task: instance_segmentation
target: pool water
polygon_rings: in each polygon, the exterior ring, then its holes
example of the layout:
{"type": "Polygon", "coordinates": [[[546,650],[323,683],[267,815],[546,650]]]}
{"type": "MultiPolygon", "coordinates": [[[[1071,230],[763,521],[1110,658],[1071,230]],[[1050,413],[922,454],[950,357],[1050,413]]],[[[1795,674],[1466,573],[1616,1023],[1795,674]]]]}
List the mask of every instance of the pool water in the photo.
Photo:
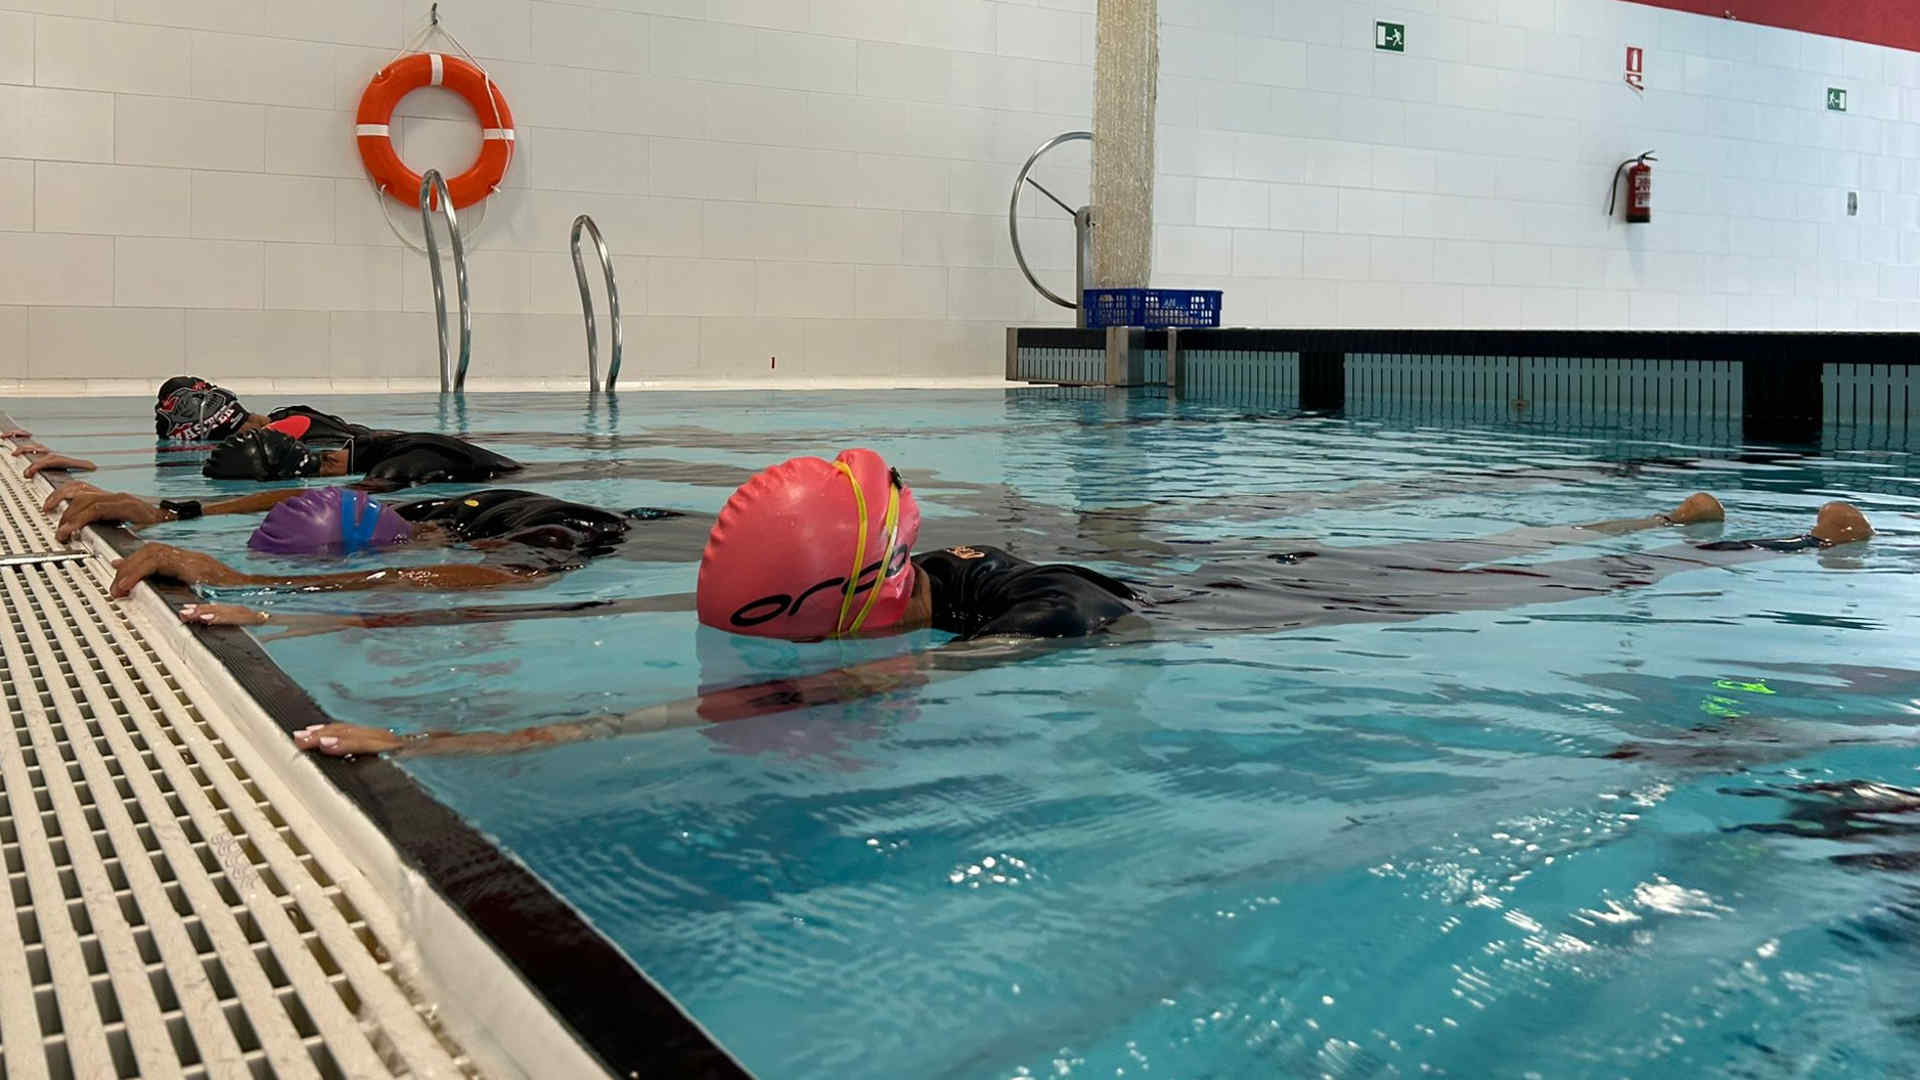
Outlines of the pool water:
{"type": "MultiPolygon", "coordinates": [[[[935,682],[902,681],[864,701],[500,757],[403,759],[404,767],[569,899],[758,1075],[771,1077],[1617,1077],[1914,1075],[1920,1068],[1920,590],[1912,525],[1920,482],[1906,453],[1762,451],[1665,443],[1644,430],[1430,429],[1170,402],[1156,392],[1016,391],[629,395],[616,405],[571,395],[312,400],[362,423],[461,433],[540,468],[514,485],[612,507],[658,506],[711,515],[747,472],[785,457],[866,444],[901,468],[927,514],[922,547],[973,541],[1155,583],[1177,580],[1221,554],[1485,537],[1510,528],[1649,514],[1708,489],[1728,505],[1727,526],[1587,539],[1519,562],[1647,551],[1680,541],[1799,534],[1826,499],[1855,501],[1882,531],[1870,544],[1675,574],[1646,587],[1546,604],[1279,633],[1217,633],[1173,621],[1153,640],[1082,647],[935,682]]],[[[336,718],[410,730],[502,728],[629,708],[939,645],[945,634],[803,646],[701,631],[689,610],[387,629],[261,641],[336,718]]],[[[219,594],[280,612],[420,609],[691,593],[699,530],[648,535],[628,549],[538,588],[488,596],[219,594]]],[[[154,453],[141,400],[9,403],[49,445],[97,460],[101,485],[174,496],[213,490],[182,453],[154,453]]],[[[315,566],[243,552],[250,521],[214,518],[150,531],[248,566],[315,566]]]]}

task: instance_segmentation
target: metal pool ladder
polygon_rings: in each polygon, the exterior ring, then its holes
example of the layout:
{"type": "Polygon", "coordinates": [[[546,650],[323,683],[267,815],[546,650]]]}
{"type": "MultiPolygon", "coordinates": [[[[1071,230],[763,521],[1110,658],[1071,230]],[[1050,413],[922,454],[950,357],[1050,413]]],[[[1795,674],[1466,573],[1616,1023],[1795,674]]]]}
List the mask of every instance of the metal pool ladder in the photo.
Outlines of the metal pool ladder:
{"type": "Polygon", "coordinates": [[[441,392],[463,392],[471,352],[472,318],[464,242],[447,184],[438,170],[428,170],[422,178],[419,202],[434,295],[439,348],[441,392]],[[438,194],[438,208],[444,217],[449,234],[454,265],[460,323],[460,337],[457,369],[451,364],[446,299],[437,243],[432,218],[436,190],[438,194]]]}
{"type": "Polygon", "coordinates": [[[609,250],[597,225],[589,215],[582,214],[573,221],[570,238],[571,252],[584,315],[591,391],[597,394],[601,389],[598,371],[598,333],[588,275],[582,255],[582,232],[590,234],[603,272],[608,298],[611,346],[606,388],[610,394],[614,389],[620,369],[622,354],[622,336],[620,302],[616,279],[609,250]]]}

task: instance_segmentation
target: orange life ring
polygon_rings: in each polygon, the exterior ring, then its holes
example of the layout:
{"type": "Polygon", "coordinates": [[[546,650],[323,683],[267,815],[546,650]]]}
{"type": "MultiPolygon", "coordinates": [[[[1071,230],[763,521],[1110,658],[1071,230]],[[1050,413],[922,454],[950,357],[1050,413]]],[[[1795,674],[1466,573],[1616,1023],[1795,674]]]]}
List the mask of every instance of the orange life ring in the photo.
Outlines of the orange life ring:
{"type": "Polygon", "coordinates": [[[385,194],[409,206],[417,206],[422,177],[403,164],[390,138],[390,119],[399,102],[412,91],[429,86],[444,86],[464,97],[483,126],[483,142],[479,157],[467,171],[447,181],[454,207],[460,210],[480,201],[496,189],[510,167],[515,143],[512,115],[499,89],[478,67],[460,58],[434,53],[418,53],[398,59],[381,70],[370,83],[361,100],[356,117],[356,136],[361,157],[369,174],[385,194]]]}

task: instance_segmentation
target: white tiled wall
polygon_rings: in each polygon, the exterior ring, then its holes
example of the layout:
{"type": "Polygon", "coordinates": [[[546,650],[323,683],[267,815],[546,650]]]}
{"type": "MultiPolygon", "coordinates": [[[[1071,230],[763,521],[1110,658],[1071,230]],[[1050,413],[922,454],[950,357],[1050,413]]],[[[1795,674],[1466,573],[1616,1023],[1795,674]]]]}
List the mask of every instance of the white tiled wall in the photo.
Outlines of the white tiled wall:
{"type": "MultiPolygon", "coordinates": [[[[1904,327],[1920,322],[1920,59],[1909,53],[1607,0],[1162,0],[1156,283],[1225,289],[1228,323],[1288,325],[1659,327],[1904,327]],[[1619,160],[1652,147],[1657,153],[1655,223],[1632,227],[1602,216],[1606,183],[1619,160]],[[1408,26],[1404,56],[1372,49],[1376,18],[1408,26]],[[1646,93],[1622,82],[1626,45],[1646,49],[1646,93]],[[1826,86],[1848,90],[1849,113],[1824,110],[1826,86]]],[[[594,214],[620,262],[631,377],[746,378],[851,375],[990,375],[1000,367],[1005,324],[1061,320],[1017,275],[1003,224],[1012,171],[1041,139],[1089,121],[1094,0],[441,0],[443,18],[499,80],[515,110],[521,153],[501,192],[470,214],[476,377],[579,373],[585,351],[565,239],[575,214],[594,214]]],[[[363,177],[350,130],[364,84],[424,22],[424,0],[0,0],[0,379],[151,376],[186,368],[214,376],[429,377],[435,364],[427,269],[393,232],[363,177]]],[[[408,98],[394,131],[410,164],[462,171],[479,145],[476,125],[457,98],[428,90],[408,98]]],[[[1063,291],[1070,285],[1071,227],[1043,198],[1028,198],[1031,261],[1063,291]]],[[[1044,165],[1047,184],[1076,201],[1088,190],[1084,147],[1044,165]]],[[[418,239],[417,217],[388,204],[402,234],[418,239]]]]}
{"type": "MultiPolygon", "coordinates": [[[[502,192],[469,213],[476,377],[584,375],[584,342],[566,237],[575,214],[594,214],[619,262],[628,357],[623,377],[984,376],[1001,370],[1006,323],[1061,320],[1020,281],[1005,234],[1005,198],[1017,165],[1044,137],[1089,123],[1094,0],[440,0],[441,17],[498,80],[515,111],[521,152],[502,192]]],[[[427,266],[390,229],[359,165],[352,116],[365,83],[426,21],[428,0],[0,0],[0,379],[146,378],[185,369],[216,377],[427,378],[437,365],[427,266]]],[[[394,127],[403,157],[414,167],[463,172],[479,147],[477,126],[459,99],[431,89],[408,98],[394,127]]],[[[1028,252],[1063,291],[1070,285],[1071,233],[1034,198],[1028,252]]],[[[1075,199],[1087,192],[1085,150],[1048,165],[1048,185],[1075,199]]],[[[417,214],[388,205],[403,234],[418,241],[417,214]]]]}
{"type": "Polygon", "coordinates": [[[1156,284],[1224,289],[1228,324],[1273,325],[1818,328],[1915,328],[1920,318],[1920,58],[1913,53],[1609,0],[1162,0],[1156,284]],[[1607,183],[1618,162],[1650,148],[1657,152],[1653,224],[1630,226],[1603,216],[1607,183]],[[1406,25],[1405,54],[1374,50],[1376,19],[1406,25]],[[1637,94],[1623,79],[1627,45],[1644,48],[1647,91],[1637,94]],[[1847,89],[1849,112],[1827,112],[1825,89],[1847,89]],[[1848,192],[1858,192],[1859,215],[1847,216],[1848,192]]]}

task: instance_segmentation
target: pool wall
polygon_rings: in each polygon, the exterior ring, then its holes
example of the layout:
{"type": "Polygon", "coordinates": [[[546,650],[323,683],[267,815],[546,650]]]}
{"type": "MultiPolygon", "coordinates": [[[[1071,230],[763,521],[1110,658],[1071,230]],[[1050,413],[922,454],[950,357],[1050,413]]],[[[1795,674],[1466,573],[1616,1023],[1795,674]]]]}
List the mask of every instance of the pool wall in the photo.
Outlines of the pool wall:
{"type": "Polygon", "coordinates": [[[1068,385],[1163,386],[1179,396],[1234,401],[1267,408],[1333,412],[1356,416],[1395,415],[1452,423],[1551,422],[1564,427],[1598,426],[1631,418],[1660,418],[1673,438],[1808,444],[1836,438],[1899,447],[1920,430],[1913,365],[1920,362],[1920,333],[1553,331],[1368,331],[1264,329],[1175,330],[1160,332],[1026,328],[1008,332],[1007,378],[1068,385]]]}
{"type": "MultiPolygon", "coordinates": [[[[1885,328],[1920,322],[1914,53],[1756,23],[1751,7],[1832,10],[1815,28],[1844,32],[1855,4],[1742,4],[1733,20],[1612,0],[1439,0],[1396,15],[1353,0],[1169,0],[1160,4],[1154,284],[1224,288],[1227,319],[1253,325],[1885,328]],[[1616,163],[1655,149],[1654,221],[1630,226],[1603,214],[1616,163]],[[1405,52],[1376,50],[1376,20],[1405,26],[1405,52]],[[1628,48],[1644,50],[1643,90],[1623,79],[1628,48]],[[1846,93],[1846,112],[1826,107],[1829,88],[1846,93]]],[[[610,245],[623,289],[627,377],[747,381],[769,373],[914,377],[991,374],[1004,326],[1071,320],[1021,281],[1007,237],[1008,196],[1017,166],[1044,138],[1090,125],[1095,87],[1094,4],[969,0],[583,4],[551,0],[442,0],[440,19],[495,77],[515,116],[518,151],[497,192],[462,215],[471,253],[475,377],[585,376],[585,343],[567,239],[575,215],[592,214],[610,245]]],[[[370,79],[427,24],[427,2],[269,5],[173,0],[0,1],[0,379],[158,379],[184,369],[223,381],[274,370],[334,379],[433,378],[435,330],[417,213],[376,195],[354,147],[355,108],[370,79]]],[[[465,104],[432,87],[405,99],[392,126],[409,168],[464,172],[481,137],[465,104]]],[[[1068,289],[1074,262],[1070,221],[1037,195],[1023,203],[1023,247],[1043,281],[1068,289]]],[[[1039,180],[1074,206],[1088,193],[1088,160],[1077,146],[1049,156],[1039,180]]]]}

